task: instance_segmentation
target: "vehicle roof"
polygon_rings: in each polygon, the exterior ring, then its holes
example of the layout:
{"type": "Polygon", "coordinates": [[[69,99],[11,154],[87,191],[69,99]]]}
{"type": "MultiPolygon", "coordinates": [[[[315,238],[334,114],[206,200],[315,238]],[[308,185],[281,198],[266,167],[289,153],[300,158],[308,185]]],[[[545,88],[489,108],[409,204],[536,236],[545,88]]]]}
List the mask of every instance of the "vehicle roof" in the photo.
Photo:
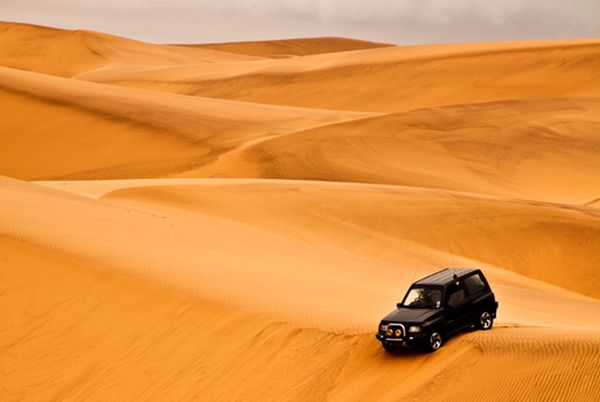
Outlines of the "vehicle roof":
{"type": "Polygon", "coordinates": [[[469,268],[447,268],[437,272],[423,278],[415,282],[413,285],[435,285],[444,286],[449,284],[455,281],[455,279],[461,278],[471,273],[475,272],[480,270],[469,268]],[[454,277],[456,274],[456,278],[454,277]]]}

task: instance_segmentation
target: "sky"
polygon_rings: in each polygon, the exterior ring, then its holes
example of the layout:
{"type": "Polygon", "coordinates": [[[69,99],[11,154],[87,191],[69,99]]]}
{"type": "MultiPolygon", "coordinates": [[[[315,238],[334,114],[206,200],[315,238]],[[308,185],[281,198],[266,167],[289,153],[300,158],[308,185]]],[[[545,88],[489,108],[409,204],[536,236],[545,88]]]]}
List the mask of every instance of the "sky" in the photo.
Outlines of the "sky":
{"type": "Polygon", "coordinates": [[[600,37],[600,0],[319,0],[0,0],[0,20],[24,22],[73,29],[89,29],[157,43],[197,43],[323,36],[342,36],[398,44],[447,43],[451,42],[586,37],[600,37]]]}

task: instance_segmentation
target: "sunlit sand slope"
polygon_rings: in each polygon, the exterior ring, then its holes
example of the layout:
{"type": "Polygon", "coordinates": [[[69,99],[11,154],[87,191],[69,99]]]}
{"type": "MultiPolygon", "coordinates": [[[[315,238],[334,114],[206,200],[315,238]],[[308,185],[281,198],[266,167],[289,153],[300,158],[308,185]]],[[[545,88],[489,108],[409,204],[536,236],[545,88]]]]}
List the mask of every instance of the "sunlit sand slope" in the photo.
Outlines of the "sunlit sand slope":
{"type": "Polygon", "coordinates": [[[597,361],[600,357],[598,333],[534,328],[498,328],[486,334],[473,333],[454,339],[435,355],[406,354],[386,355],[370,335],[338,335],[316,329],[301,329],[258,316],[200,302],[186,296],[99,271],[96,267],[76,259],[13,240],[1,239],[0,244],[4,260],[3,271],[11,281],[0,281],[3,296],[0,346],[4,373],[0,389],[5,400],[47,400],[52,398],[87,400],[127,399],[299,400],[400,399],[414,400],[426,398],[430,400],[467,399],[506,400],[518,395],[520,400],[593,400],[599,391],[597,361]]]}
{"type": "Polygon", "coordinates": [[[597,242],[600,237],[600,213],[594,209],[546,203],[484,197],[418,188],[358,185],[341,183],[253,181],[228,184],[226,180],[221,186],[209,184],[122,189],[104,196],[110,200],[128,200],[169,206],[201,214],[211,214],[290,234],[316,245],[331,245],[343,250],[351,250],[370,259],[379,259],[402,267],[406,252],[421,246],[436,251],[465,257],[501,267],[594,297],[600,290],[600,273],[596,266],[600,253],[597,242]]]}
{"type": "MultiPolygon", "coordinates": [[[[254,162],[263,177],[385,183],[438,188],[582,204],[597,197],[600,189],[600,98],[557,98],[531,101],[512,101],[433,108],[380,116],[322,127],[255,143],[236,153],[238,159],[254,162]]],[[[213,170],[244,176],[244,168],[232,172],[232,162],[227,158],[223,158],[227,163],[219,170],[217,161],[213,170]]]]}
{"type": "Polygon", "coordinates": [[[229,63],[225,66],[208,65],[150,69],[142,71],[131,69],[119,69],[99,71],[82,77],[86,79],[184,94],[298,106],[367,111],[394,112],[443,105],[489,102],[501,100],[573,96],[600,96],[600,81],[596,79],[600,56],[600,40],[565,40],[565,41],[511,42],[382,48],[351,52],[335,53],[281,60],[229,63]]]}
{"type": "MultiPolygon", "coordinates": [[[[64,250],[82,250],[88,258],[99,259],[122,271],[156,280],[170,286],[181,287],[204,297],[271,314],[283,320],[340,331],[368,331],[379,317],[400,294],[410,281],[440,266],[454,264],[488,266],[484,263],[463,258],[458,251],[451,255],[447,248],[460,251],[459,240],[432,234],[434,242],[419,244],[393,226],[385,234],[385,221],[389,216],[377,195],[388,201],[398,201],[403,195],[388,194],[390,189],[362,189],[353,185],[329,186],[317,183],[301,185],[226,180],[214,189],[210,183],[196,183],[197,187],[154,189],[124,190],[106,195],[105,202],[60,195],[61,204],[73,210],[82,210],[81,217],[74,222],[60,218],[59,210],[35,214],[36,225],[27,224],[28,210],[11,212],[15,217],[7,229],[16,236],[30,236],[38,243],[64,250]],[[371,223],[360,217],[361,205],[343,199],[363,193],[365,198],[385,213],[374,215],[371,223]],[[321,196],[325,202],[343,200],[338,205],[349,207],[347,220],[328,216],[329,208],[314,203],[321,196]],[[303,199],[310,214],[286,200],[290,195],[306,193],[303,199]],[[234,191],[238,188],[248,195],[241,203],[251,208],[245,214],[234,191]],[[212,205],[216,199],[222,205],[221,214],[212,205]],[[281,210],[286,212],[286,223],[280,222],[281,210]],[[44,227],[62,229],[48,232],[44,227]],[[164,247],[149,247],[160,243],[164,247]]],[[[580,312],[598,303],[552,287],[489,266],[488,272],[503,302],[503,319],[534,325],[553,325],[559,322],[572,326],[585,327],[596,324],[581,319],[580,312]],[[560,315],[560,320],[545,313],[550,310],[568,313],[560,315]],[[545,307],[540,310],[536,298],[544,299],[545,307]],[[557,297],[542,298],[548,290],[557,297]]],[[[36,189],[36,202],[57,205],[53,199],[61,194],[36,189]]],[[[24,189],[5,192],[5,199],[17,200],[24,189]]],[[[425,199],[409,192],[403,197],[423,203],[425,199]]],[[[580,276],[588,275],[582,262],[580,276]]],[[[531,235],[542,239],[543,230],[531,235]]],[[[430,201],[432,209],[440,204],[430,201]]],[[[590,251],[580,247],[579,253],[590,251]]],[[[124,186],[120,180],[115,187],[124,186]]],[[[399,218],[392,223],[402,224],[399,218]]]]}
{"type": "MultiPolygon", "coordinates": [[[[369,241],[362,247],[339,247],[341,242],[355,243],[356,233],[346,228],[344,236],[325,205],[314,206],[310,226],[320,223],[317,231],[301,226],[307,217],[301,209],[285,228],[278,224],[278,204],[285,208],[286,197],[265,196],[269,184],[224,182],[220,186],[178,187],[123,189],[96,200],[7,179],[1,179],[0,245],[3,257],[1,354],[6,373],[1,390],[8,399],[72,398],[102,400],[118,398],[301,399],[389,399],[426,397],[430,399],[479,398],[489,391],[491,399],[504,400],[518,389],[520,397],[592,400],[597,390],[599,346],[597,321],[586,319],[600,314],[600,302],[489,266],[486,270],[502,303],[500,326],[491,332],[466,334],[451,340],[445,348],[433,355],[412,354],[386,355],[372,337],[372,328],[414,276],[414,263],[426,271],[450,256],[398,238],[396,249],[412,261],[411,266],[385,263],[395,260],[369,241]],[[233,191],[246,188],[255,215],[265,214],[252,200],[261,197],[273,211],[271,219],[256,219],[240,211],[233,191]],[[220,210],[230,210],[227,218],[220,217],[210,199],[225,201],[220,210]],[[533,324],[558,326],[562,329],[520,327],[533,324]],[[482,382],[493,367],[492,381],[482,382]],[[203,200],[197,198],[200,192],[211,195],[203,200]]],[[[299,193],[306,201],[314,191],[327,191],[321,183],[281,187],[281,194],[299,193]]],[[[375,237],[375,231],[365,226],[366,238],[375,237]]],[[[348,227],[366,224],[353,219],[348,227]]],[[[455,254],[455,261],[467,262],[455,254]]]]}
{"type": "Polygon", "coordinates": [[[600,142],[595,134],[600,128],[600,104],[597,98],[589,97],[497,102],[472,106],[453,106],[371,117],[367,114],[272,106],[180,96],[71,81],[8,69],[0,71],[4,79],[0,95],[13,112],[0,123],[4,132],[0,172],[25,179],[61,178],[185,177],[254,177],[388,183],[584,204],[597,197],[600,171],[600,142]],[[136,145],[143,140],[144,148],[136,145]]]}
{"type": "Polygon", "coordinates": [[[119,37],[102,33],[83,30],[67,30],[24,24],[0,22],[0,65],[20,69],[68,77],[99,68],[123,66],[158,66],[256,59],[256,57],[228,53],[215,50],[180,46],[156,45],[119,37]]]}
{"type": "Polygon", "coordinates": [[[1,119],[0,173],[26,179],[55,178],[59,177],[84,178],[163,177],[181,172],[195,169],[212,161],[219,155],[249,140],[340,121],[362,117],[368,114],[327,111],[263,105],[199,98],[185,97],[82,82],[12,69],[0,67],[0,99],[6,110],[11,110],[1,119]]]}

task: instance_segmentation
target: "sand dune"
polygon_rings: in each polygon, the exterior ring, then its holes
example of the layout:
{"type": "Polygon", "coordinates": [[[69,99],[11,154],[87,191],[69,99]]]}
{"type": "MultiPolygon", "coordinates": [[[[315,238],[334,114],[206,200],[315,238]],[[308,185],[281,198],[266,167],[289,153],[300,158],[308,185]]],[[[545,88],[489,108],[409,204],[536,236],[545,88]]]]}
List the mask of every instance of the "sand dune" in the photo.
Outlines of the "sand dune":
{"type": "Polygon", "coordinates": [[[339,38],[323,38],[183,46],[150,44],[90,31],[70,31],[22,24],[0,23],[0,350],[1,400],[401,400],[596,400],[600,389],[600,300],[600,208],[600,88],[597,77],[600,44],[599,40],[528,41],[399,47],[339,38]],[[501,305],[493,331],[471,331],[452,338],[434,355],[415,352],[385,353],[372,335],[377,325],[414,280],[444,266],[476,266],[484,270],[501,305]]]}
{"type": "Polygon", "coordinates": [[[205,49],[210,49],[239,54],[272,58],[281,58],[297,56],[303,56],[326,53],[333,53],[392,46],[385,44],[345,38],[327,37],[321,38],[306,38],[282,40],[253,41],[239,42],[215,43],[210,44],[192,45],[205,49]]]}
{"type": "Polygon", "coordinates": [[[2,321],[3,382],[0,388],[5,399],[148,399],[212,398],[232,400],[321,399],[327,396],[331,400],[412,398],[416,395],[434,400],[461,398],[510,399],[516,391],[522,399],[593,400],[598,391],[597,362],[599,355],[596,333],[527,328],[498,328],[484,336],[475,333],[452,339],[445,349],[432,356],[415,354],[386,356],[374,342],[371,335],[338,335],[314,329],[298,329],[282,323],[199,302],[194,299],[122,277],[98,273],[96,266],[4,238],[1,243],[4,259],[3,272],[14,281],[0,283],[3,288],[2,321]],[[19,291],[4,292],[7,285],[19,291]],[[491,369],[496,374],[490,378],[487,374],[491,369]],[[253,386],[244,386],[251,377],[253,386]]]}
{"type": "MultiPolygon", "coordinates": [[[[290,184],[261,209],[249,208],[254,216],[241,213],[234,193],[246,188],[244,202],[267,202],[264,192],[281,183],[198,183],[199,189],[177,186],[122,189],[96,200],[3,178],[0,223],[7,281],[3,281],[4,319],[2,326],[6,364],[13,373],[28,373],[26,378],[11,375],[5,385],[8,396],[54,396],[101,399],[117,395],[134,397],[210,395],[215,398],[262,399],[271,397],[320,399],[326,394],[337,400],[359,395],[393,399],[408,395],[477,397],[485,388],[449,387],[447,384],[503,364],[492,387],[499,400],[513,381],[519,383],[525,395],[595,395],[598,322],[587,318],[600,314],[600,302],[487,265],[486,270],[503,305],[501,322],[524,325],[560,326],[564,329],[496,329],[491,335],[476,333],[455,338],[436,356],[413,355],[385,356],[369,332],[415,274],[414,266],[425,272],[451,258],[446,254],[398,239],[394,243],[405,264],[397,262],[398,255],[380,253],[386,239],[356,248],[357,233],[331,223],[326,199],[305,228],[303,212],[282,228],[276,207],[284,208],[290,192],[300,194],[326,191],[327,184],[290,184]],[[526,383],[519,379],[524,372],[527,379],[560,363],[552,378],[564,381],[573,370],[562,362],[576,362],[581,376],[558,391],[549,381],[526,383]],[[229,395],[224,381],[244,384],[250,377],[252,386],[229,395]],[[24,357],[33,351],[42,361],[32,368],[24,357]],[[22,319],[23,298],[36,307],[22,319]],[[512,370],[525,353],[532,357],[517,371],[512,370]],[[273,377],[280,369],[294,374],[273,382],[273,377]],[[103,338],[90,351],[90,336],[103,338]],[[324,230],[315,231],[308,227],[317,220],[324,230]],[[266,210],[274,210],[271,219],[261,219],[266,210]],[[86,362],[72,360],[86,351],[86,362]],[[440,374],[449,381],[436,386],[440,374]],[[58,332],[61,337],[35,336],[58,332]],[[39,385],[43,378],[56,386],[39,385]],[[396,377],[408,379],[399,383],[390,380],[396,377]]],[[[376,238],[375,231],[366,227],[361,238],[376,238]]],[[[452,257],[456,263],[467,263],[458,253],[452,257]]],[[[370,193],[354,189],[360,199],[370,193]]],[[[383,223],[390,217],[383,215],[373,222],[383,223]]]]}
{"type": "Polygon", "coordinates": [[[253,60],[258,58],[224,52],[207,48],[203,49],[194,47],[167,45],[155,45],[97,32],[82,30],[66,30],[25,24],[10,23],[0,21],[0,65],[19,69],[68,77],[100,68],[124,66],[158,66],[215,62],[239,60],[253,60]]]}
{"type": "MultiPolygon", "coordinates": [[[[569,203],[584,203],[597,195],[600,172],[600,138],[596,134],[600,129],[600,98],[584,97],[500,102],[432,108],[374,117],[326,126],[258,142],[236,153],[238,157],[256,164],[262,177],[384,183],[437,188],[569,203]]],[[[232,168],[229,161],[223,170],[232,168]]],[[[236,175],[243,176],[241,168],[236,175]]],[[[213,169],[219,170],[217,161],[213,169]]],[[[184,174],[191,177],[194,172],[184,174]]]]}
{"type": "Polygon", "coordinates": [[[53,188],[111,201],[123,206],[183,212],[204,217],[210,215],[267,229],[320,247],[327,246],[339,252],[349,250],[371,261],[379,261],[401,267],[417,255],[418,245],[423,247],[417,263],[426,273],[433,261],[423,262],[432,252],[442,259],[463,257],[503,268],[592,296],[598,293],[600,280],[594,262],[600,258],[596,240],[600,237],[600,213],[591,208],[518,200],[419,188],[341,183],[270,180],[167,180],[143,180],[52,182],[39,183],[53,188]],[[570,258],[572,253],[588,257],[580,260],[570,258]],[[556,241],[551,250],[539,246],[556,241]],[[294,217],[288,217],[289,211],[294,211],[294,217]],[[410,250],[414,255],[408,254],[400,250],[410,250]],[[582,277],[591,279],[587,281],[576,280],[582,277]],[[313,227],[322,227],[316,233],[313,227]]]}
{"type": "Polygon", "coordinates": [[[596,196],[600,162],[600,143],[594,134],[600,127],[598,98],[589,97],[500,102],[433,108],[387,115],[283,107],[180,96],[66,80],[3,68],[2,98],[15,112],[1,124],[8,136],[2,149],[2,172],[25,179],[70,178],[191,177],[253,177],[367,182],[429,187],[568,203],[585,203],[596,196]],[[90,147],[103,150],[90,157],[82,152],[70,158],[75,148],[84,151],[90,147]],[[57,141],[72,143],[70,148],[55,147],[57,141]],[[37,121],[32,117],[44,113],[47,117],[37,121]],[[25,121],[32,121],[25,129],[20,129],[25,121]],[[138,141],[144,141],[144,148],[137,147],[138,141]],[[87,136],[78,134],[85,128],[87,136]],[[59,165],[53,162],[57,159],[64,161],[59,165]]]}
{"type": "Polygon", "coordinates": [[[239,62],[226,65],[181,66],[142,70],[120,69],[100,71],[81,76],[85,79],[183,94],[296,106],[379,112],[395,112],[435,106],[500,101],[498,100],[575,96],[599,96],[600,86],[595,78],[600,44],[598,40],[571,40],[544,42],[518,42],[382,48],[358,51],[328,54],[281,60],[268,60],[249,63],[239,62]]]}
{"type": "Polygon", "coordinates": [[[185,97],[82,82],[0,67],[0,96],[4,105],[12,111],[0,124],[4,133],[0,150],[0,171],[5,174],[26,179],[56,178],[60,177],[73,178],[167,177],[173,174],[197,168],[212,161],[219,155],[250,139],[289,132],[338,121],[359,118],[368,114],[329,111],[262,105],[192,97],[185,97]],[[56,147],[67,142],[69,147],[56,147]]]}

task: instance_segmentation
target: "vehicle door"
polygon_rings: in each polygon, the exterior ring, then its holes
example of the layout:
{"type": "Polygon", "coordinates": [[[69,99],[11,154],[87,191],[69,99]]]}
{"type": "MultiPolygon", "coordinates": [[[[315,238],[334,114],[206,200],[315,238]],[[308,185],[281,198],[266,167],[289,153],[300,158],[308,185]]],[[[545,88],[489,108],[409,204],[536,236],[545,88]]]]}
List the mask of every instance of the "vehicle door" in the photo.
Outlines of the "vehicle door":
{"type": "Polygon", "coordinates": [[[463,283],[467,293],[467,297],[471,305],[471,311],[468,320],[471,322],[475,322],[479,319],[479,315],[486,310],[490,311],[493,310],[494,300],[493,296],[488,286],[487,286],[480,273],[477,272],[464,278],[463,283]]]}
{"type": "Polygon", "coordinates": [[[445,308],[446,314],[446,329],[447,333],[452,333],[457,331],[468,325],[468,321],[470,312],[470,304],[462,281],[457,281],[447,287],[445,308]]]}

